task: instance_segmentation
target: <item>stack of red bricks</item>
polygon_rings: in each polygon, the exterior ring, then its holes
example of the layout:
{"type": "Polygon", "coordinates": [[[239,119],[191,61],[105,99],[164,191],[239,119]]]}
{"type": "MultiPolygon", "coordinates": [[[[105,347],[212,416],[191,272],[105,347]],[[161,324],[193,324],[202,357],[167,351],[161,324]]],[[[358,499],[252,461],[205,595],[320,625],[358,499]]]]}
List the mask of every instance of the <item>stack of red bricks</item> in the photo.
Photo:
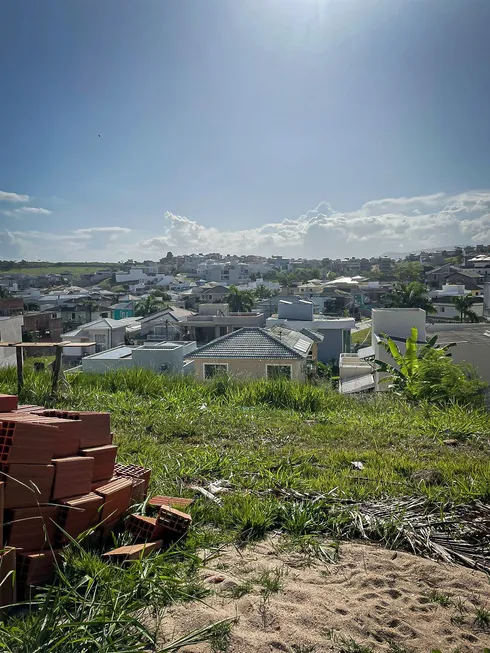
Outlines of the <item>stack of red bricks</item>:
{"type": "Polygon", "coordinates": [[[62,546],[86,531],[95,528],[104,538],[115,529],[130,506],[143,501],[146,496],[151,471],[135,466],[124,466],[116,464],[117,447],[112,444],[109,413],[48,410],[38,406],[18,406],[17,397],[0,394],[0,607],[11,603],[27,594],[30,586],[37,586],[50,581],[54,574],[55,562],[62,546]]]}

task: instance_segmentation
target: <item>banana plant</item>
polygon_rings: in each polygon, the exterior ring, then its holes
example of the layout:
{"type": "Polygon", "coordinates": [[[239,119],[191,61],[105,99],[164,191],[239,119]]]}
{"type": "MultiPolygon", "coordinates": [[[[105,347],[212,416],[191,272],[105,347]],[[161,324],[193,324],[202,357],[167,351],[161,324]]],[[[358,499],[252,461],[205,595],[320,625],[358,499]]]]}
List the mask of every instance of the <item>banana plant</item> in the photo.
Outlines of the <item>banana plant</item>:
{"type": "Polygon", "coordinates": [[[410,335],[405,342],[405,353],[402,352],[394,340],[383,333],[381,344],[393,360],[394,364],[379,360],[374,361],[378,365],[376,372],[383,372],[388,375],[379,381],[384,382],[390,382],[393,389],[413,397],[416,395],[416,386],[420,369],[422,362],[430,358],[434,359],[441,357],[451,356],[449,349],[454,347],[456,343],[449,343],[443,346],[437,345],[437,335],[433,336],[430,340],[419,348],[418,341],[418,328],[412,327],[410,335]]]}

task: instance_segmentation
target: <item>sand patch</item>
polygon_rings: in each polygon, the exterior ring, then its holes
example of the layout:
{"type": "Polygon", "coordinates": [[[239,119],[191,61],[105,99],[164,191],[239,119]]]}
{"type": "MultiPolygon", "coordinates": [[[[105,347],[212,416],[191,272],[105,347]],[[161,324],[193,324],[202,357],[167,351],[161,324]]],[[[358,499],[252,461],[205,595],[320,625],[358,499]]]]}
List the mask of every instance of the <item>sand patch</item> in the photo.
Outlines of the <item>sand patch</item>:
{"type": "MultiPolygon", "coordinates": [[[[268,653],[279,651],[294,653],[356,651],[347,647],[346,641],[352,640],[375,651],[412,651],[429,652],[435,647],[446,653],[455,651],[473,653],[490,645],[490,634],[475,623],[476,608],[480,606],[490,610],[490,583],[486,574],[458,566],[445,565],[401,552],[396,553],[374,545],[347,543],[340,545],[338,563],[301,567],[301,558],[278,551],[279,538],[271,539],[240,551],[230,547],[203,572],[205,583],[213,592],[204,602],[174,606],[169,610],[161,627],[162,643],[171,641],[187,632],[226,618],[236,618],[227,650],[231,653],[268,653]],[[268,591],[266,585],[280,585],[279,591],[268,591]]],[[[203,653],[213,650],[208,644],[183,648],[184,653],[203,653]]]]}

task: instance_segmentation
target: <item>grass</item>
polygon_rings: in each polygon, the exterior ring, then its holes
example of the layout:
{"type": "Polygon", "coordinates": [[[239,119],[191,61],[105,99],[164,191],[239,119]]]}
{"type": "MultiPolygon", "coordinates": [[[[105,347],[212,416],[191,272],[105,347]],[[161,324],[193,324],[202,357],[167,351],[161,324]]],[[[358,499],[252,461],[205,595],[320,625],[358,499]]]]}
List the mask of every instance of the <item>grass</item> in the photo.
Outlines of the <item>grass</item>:
{"type": "Polygon", "coordinates": [[[371,328],[370,327],[366,328],[351,332],[351,340],[353,344],[364,344],[364,346],[369,346],[371,341],[371,328]]]}
{"type": "Polygon", "coordinates": [[[66,273],[70,273],[76,276],[83,274],[94,273],[101,269],[120,269],[113,263],[63,263],[59,264],[47,263],[38,265],[23,265],[19,264],[15,265],[10,268],[1,270],[1,274],[23,274],[35,276],[50,274],[58,274],[62,275],[66,273]]]}
{"type": "MultiPolygon", "coordinates": [[[[194,497],[189,485],[207,486],[212,481],[227,479],[232,489],[221,496],[222,506],[199,496],[191,508],[194,523],[187,540],[170,553],[153,556],[130,567],[109,566],[89,551],[78,550],[62,565],[55,590],[45,589],[43,603],[33,605],[27,617],[17,617],[0,627],[0,640],[9,653],[49,650],[50,637],[65,637],[64,653],[79,651],[150,650],[157,640],[140,613],[143,605],[156,616],[171,602],[201,598],[203,590],[198,581],[198,550],[218,548],[229,542],[244,543],[260,539],[273,530],[285,531],[297,548],[335,560],[336,552],[322,549],[321,538],[334,537],[342,530],[342,519],[332,509],[332,502],[415,495],[443,505],[446,501],[490,500],[490,418],[483,410],[451,404],[441,407],[431,403],[413,405],[389,395],[361,399],[343,396],[322,386],[280,382],[197,382],[186,377],[172,378],[137,369],[103,375],[68,374],[57,403],[50,398],[50,373],[34,373],[27,365],[21,402],[77,409],[110,411],[120,461],[152,467],[151,493],[194,497]],[[425,469],[438,471],[435,483],[416,483],[412,474],[425,469]],[[449,433],[457,433],[459,446],[449,448],[442,443],[449,433]],[[351,461],[363,461],[362,471],[352,468],[351,461]],[[322,495],[313,502],[309,497],[314,493],[322,495]]],[[[1,370],[0,392],[16,392],[16,370],[1,370]]],[[[215,634],[216,646],[226,646],[225,625],[215,634]]],[[[213,633],[210,629],[191,636],[212,641],[213,633]]],[[[265,603],[263,621],[267,625],[269,617],[265,603]]],[[[276,586],[282,580],[271,578],[266,582],[276,586]]]]}
{"type": "Polygon", "coordinates": [[[434,590],[429,594],[428,599],[430,603],[436,603],[444,607],[450,606],[452,602],[451,598],[448,594],[434,590]]]}

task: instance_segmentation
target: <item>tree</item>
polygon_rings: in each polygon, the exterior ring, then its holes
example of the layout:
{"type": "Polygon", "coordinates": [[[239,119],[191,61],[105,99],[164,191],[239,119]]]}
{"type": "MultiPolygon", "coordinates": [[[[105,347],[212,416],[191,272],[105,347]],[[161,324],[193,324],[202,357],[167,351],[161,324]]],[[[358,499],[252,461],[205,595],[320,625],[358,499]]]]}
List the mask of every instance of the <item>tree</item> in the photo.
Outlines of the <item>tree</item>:
{"type": "Polygon", "coordinates": [[[415,281],[408,283],[401,282],[395,285],[392,292],[387,295],[387,307],[392,308],[419,308],[424,310],[429,314],[434,314],[436,310],[429,297],[426,287],[422,283],[415,281]]]}
{"type": "Polygon", "coordinates": [[[286,288],[286,293],[289,294],[289,292],[290,288],[294,285],[295,281],[295,275],[286,272],[282,272],[278,275],[277,279],[279,283],[280,283],[282,287],[286,288]]]}
{"type": "Polygon", "coordinates": [[[90,321],[91,323],[92,319],[93,312],[98,310],[99,306],[98,302],[92,299],[85,299],[82,303],[85,308],[89,313],[89,323],[90,321]]]}
{"type": "Polygon", "coordinates": [[[250,291],[241,291],[235,286],[233,285],[229,287],[229,293],[226,298],[226,301],[229,305],[231,312],[241,313],[244,312],[250,312],[254,305],[254,297],[250,291]]]}
{"type": "Polygon", "coordinates": [[[144,300],[138,302],[136,306],[135,315],[138,316],[146,317],[157,312],[161,310],[162,306],[158,299],[151,295],[150,295],[144,300]]]}
{"type": "Polygon", "coordinates": [[[478,322],[479,320],[478,316],[475,311],[471,307],[474,302],[474,298],[469,295],[465,296],[460,296],[452,298],[452,302],[454,303],[456,309],[459,313],[460,317],[460,322],[478,322]]]}
{"type": "Polygon", "coordinates": [[[169,261],[173,260],[174,257],[172,252],[170,251],[168,251],[166,255],[166,260],[169,261]]]}
{"type": "Polygon", "coordinates": [[[157,298],[159,298],[159,300],[168,302],[171,301],[171,295],[168,293],[160,289],[155,289],[152,294],[157,298]]]}
{"type": "Polygon", "coordinates": [[[3,299],[12,298],[12,295],[8,289],[1,286],[0,287],[0,298],[3,299]]]}
{"type": "Polygon", "coordinates": [[[254,294],[257,299],[266,299],[271,297],[272,296],[272,292],[269,288],[264,285],[261,284],[255,289],[254,294]]]}
{"type": "Polygon", "coordinates": [[[395,267],[394,274],[400,281],[404,282],[421,281],[423,272],[423,267],[420,262],[412,261],[404,261],[399,263],[395,267]]]}

